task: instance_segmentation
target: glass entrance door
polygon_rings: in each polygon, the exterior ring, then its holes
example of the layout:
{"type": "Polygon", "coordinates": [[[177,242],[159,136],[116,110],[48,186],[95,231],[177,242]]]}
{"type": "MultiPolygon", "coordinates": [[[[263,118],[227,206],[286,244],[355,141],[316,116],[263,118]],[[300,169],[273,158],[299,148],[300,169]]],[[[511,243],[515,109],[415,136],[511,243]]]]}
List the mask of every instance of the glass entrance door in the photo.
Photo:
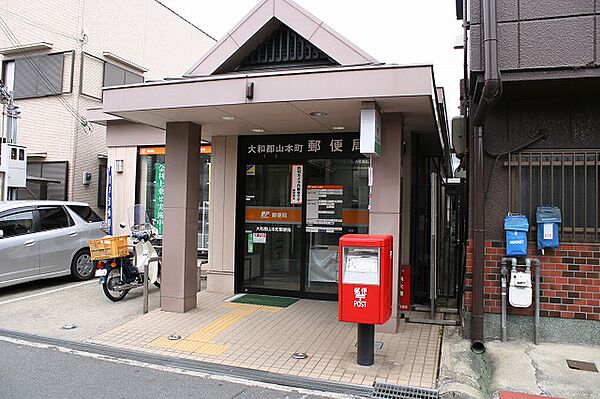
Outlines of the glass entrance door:
{"type": "Polygon", "coordinates": [[[359,234],[368,233],[368,168],[369,164],[366,158],[356,159],[318,159],[306,161],[306,209],[305,234],[307,267],[304,290],[307,292],[337,295],[339,262],[339,240],[343,234],[359,234]]]}
{"type": "Polygon", "coordinates": [[[283,164],[246,164],[245,179],[244,252],[243,275],[243,289],[255,291],[259,289],[293,291],[301,291],[302,261],[302,223],[303,219],[302,200],[302,172],[301,165],[283,164]],[[297,182],[300,178],[300,192],[292,197],[292,180],[297,182]]]}
{"type": "Polygon", "coordinates": [[[320,299],[336,299],[338,284],[338,243],[341,236],[348,233],[368,233],[368,174],[369,160],[359,153],[359,137],[357,133],[337,134],[240,136],[238,140],[238,157],[236,226],[236,291],[276,295],[286,295],[320,299]]]}

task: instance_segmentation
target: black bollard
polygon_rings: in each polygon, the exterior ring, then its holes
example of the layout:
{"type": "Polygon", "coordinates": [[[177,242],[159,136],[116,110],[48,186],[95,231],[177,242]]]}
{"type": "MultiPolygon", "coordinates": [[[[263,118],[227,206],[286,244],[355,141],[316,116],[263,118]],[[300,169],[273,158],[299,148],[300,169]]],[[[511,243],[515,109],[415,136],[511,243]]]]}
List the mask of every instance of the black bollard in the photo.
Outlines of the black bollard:
{"type": "Polygon", "coordinates": [[[357,339],[357,364],[363,366],[370,366],[374,364],[374,325],[370,324],[358,324],[357,339]]]}

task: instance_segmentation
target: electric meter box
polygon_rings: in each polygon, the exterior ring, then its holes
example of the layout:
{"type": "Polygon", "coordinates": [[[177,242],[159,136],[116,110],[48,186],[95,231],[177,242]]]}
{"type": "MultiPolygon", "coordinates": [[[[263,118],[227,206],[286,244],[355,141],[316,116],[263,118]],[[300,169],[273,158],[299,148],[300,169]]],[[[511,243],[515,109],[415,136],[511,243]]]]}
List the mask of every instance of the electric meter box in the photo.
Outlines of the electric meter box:
{"type": "Polygon", "coordinates": [[[523,215],[510,215],[505,218],[504,226],[506,237],[506,252],[507,256],[527,256],[527,233],[529,229],[529,225],[527,217],[523,215]]]}
{"type": "Polygon", "coordinates": [[[5,173],[4,183],[6,187],[11,188],[26,187],[27,152],[26,147],[9,143],[2,143],[0,146],[0,171],[5,173]]]}
{"type": "Polygon", "coordinates": [[[339,251],[340,273],[338,292],[339,296],[339,320],[345,322],[352,322],[362,324],[383,324],[391,317],[392,301],[392,275],[393,253],[392,247],[393,239],[391,235],[374,235],[348,234],[341,237],[339,243],[339,251]]]}
{"type": "Polygon", "coordinates": [[[537,243],[538,249],[553,248],[558,248],[559,244],[558,225],[562,222],[560,209],[557,207],[538,207],[536,211],[537,231],[537,243]]]}

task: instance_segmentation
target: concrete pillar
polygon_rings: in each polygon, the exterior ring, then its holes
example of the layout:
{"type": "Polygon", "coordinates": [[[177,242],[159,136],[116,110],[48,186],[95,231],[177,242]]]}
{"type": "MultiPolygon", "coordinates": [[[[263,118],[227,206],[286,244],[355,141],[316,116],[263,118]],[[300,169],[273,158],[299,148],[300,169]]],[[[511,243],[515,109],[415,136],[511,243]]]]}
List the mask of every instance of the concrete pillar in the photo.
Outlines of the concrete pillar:
{"type": "Polygon", "coordinates": [[[201,130],[200,126],[189,122],[167,123],[166,136],[164,221],[163,234],[163,258],[161,274],[161,309],[165,311],[182,313],[196,307],[197,281],[197,250],[198,216],[199,168],[200,159],[199,154],[201,130]]]}
{"type": "Polygon", "coordinates": [[[391,333],[396,333],[398,326],[398,292],[400,276],[401,244],[401,234],[402,192],[401,187],[402,165],[402,114],[383,114],[382,119],[382,131],[381,135],[382,145],[381,156],[372,158],[373,175],[372,198],[369,216],[369,234],[393,235],[393,262],[392,311],[391,318],[386,324],[376,327],[378,332],[391,333]]]}
{"type": "Polygon", "coordinates": [[[210,227],[209,240],[209,257],[207,269],[207,291],[233,293],[234,289],[235,241],[236,188],[237,172],[237,136],[227,136],[225,137],[213,137],[211,144],[212,148],[211,157],[211,176],[209,206],[209,223],[210,227]]]}

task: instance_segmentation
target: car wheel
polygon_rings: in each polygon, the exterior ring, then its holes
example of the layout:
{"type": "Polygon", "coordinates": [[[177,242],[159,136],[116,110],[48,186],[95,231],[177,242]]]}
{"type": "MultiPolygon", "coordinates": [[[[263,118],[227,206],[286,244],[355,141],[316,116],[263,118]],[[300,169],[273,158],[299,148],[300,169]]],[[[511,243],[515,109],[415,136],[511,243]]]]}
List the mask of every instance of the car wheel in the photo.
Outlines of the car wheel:
{"type": "Polygon", "coordinates": [[[72,261],[71,268],[71,275],[74,280],[79,281],[89,280],[93,277],[95,268],[88,249],[82,249],[76,253],[72,261]]]}

